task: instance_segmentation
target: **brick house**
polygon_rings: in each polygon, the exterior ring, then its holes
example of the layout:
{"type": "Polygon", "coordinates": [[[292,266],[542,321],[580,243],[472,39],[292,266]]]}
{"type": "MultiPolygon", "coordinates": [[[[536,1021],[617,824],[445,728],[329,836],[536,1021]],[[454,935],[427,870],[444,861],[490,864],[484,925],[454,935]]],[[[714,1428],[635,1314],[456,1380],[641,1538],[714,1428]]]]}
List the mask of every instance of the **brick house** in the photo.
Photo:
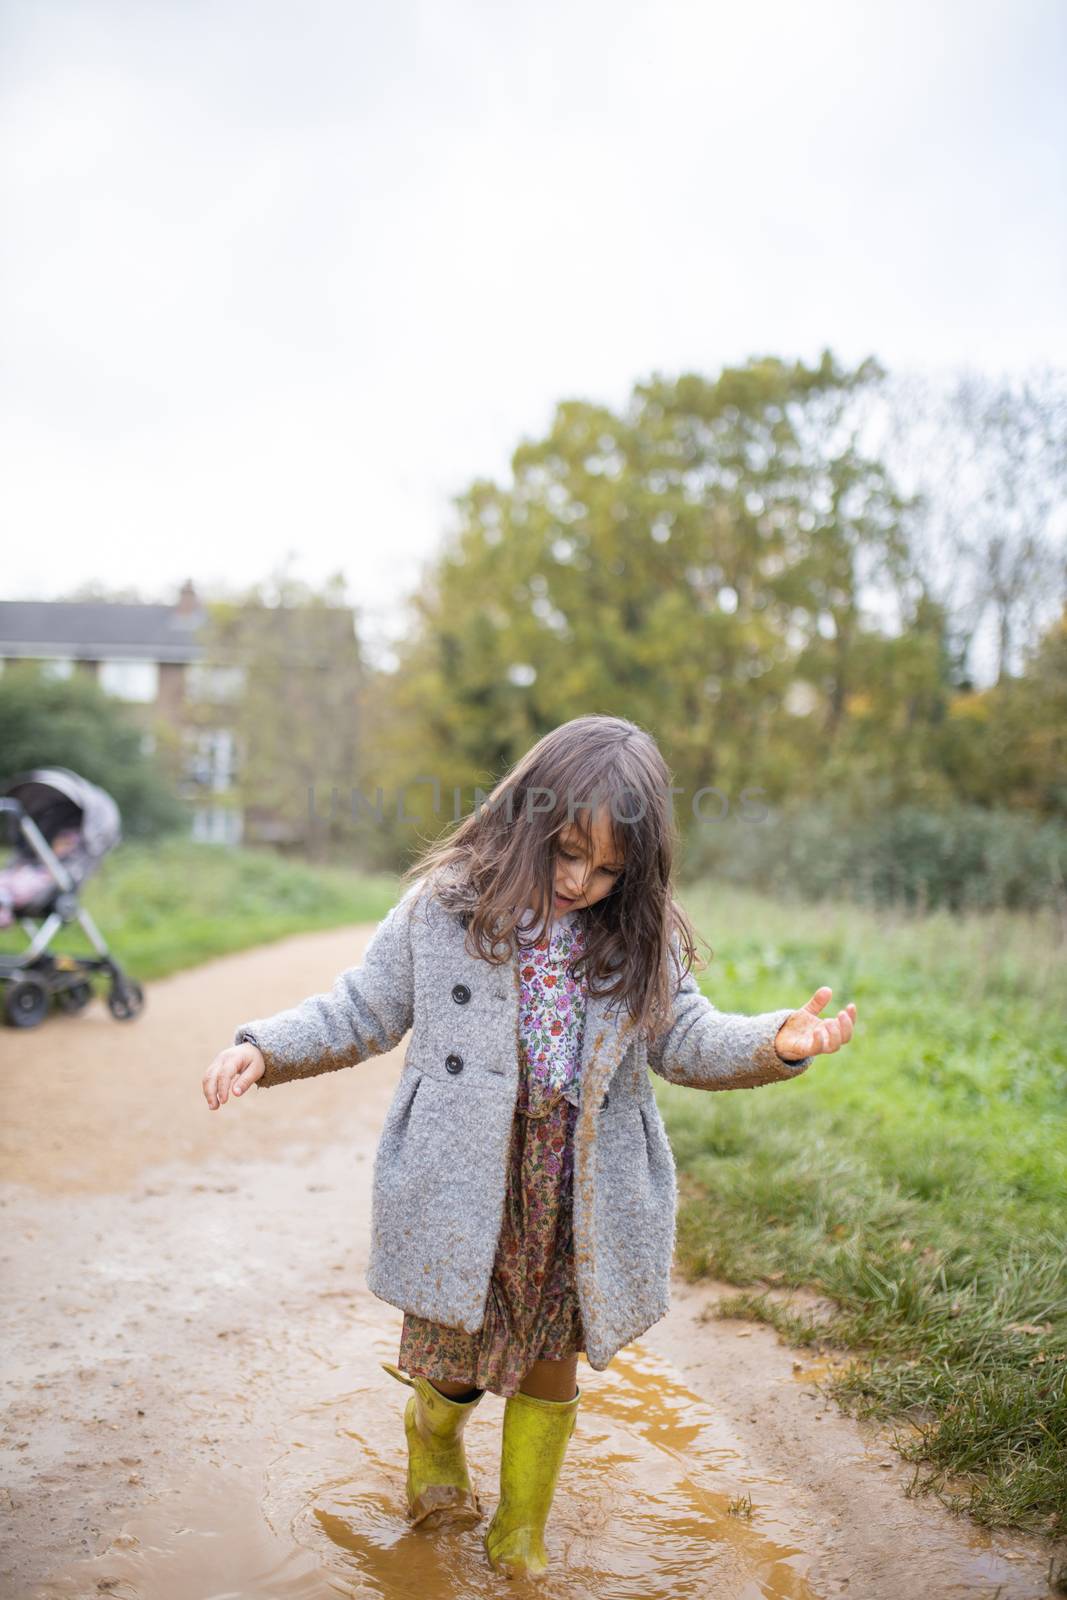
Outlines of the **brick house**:
{"type": "Polygon", "coordinates": [[[107,693],[124,702],[133,716],[144,724],[143,748],[155,750],[158,723],[175,732],[179,751],[179,789],[192,808],[192,836],[206,842],[237,844],[245,834],[245,820],[233,794],[237,763],[236,736],[227,724],[226,707],[241,690],[242,668],[208,665],[197,636],[206,613],[191,580],[186,580],[174,605],[109,601],[0,601],[0,668],[15,660],[34,660],[52,675],[65,677],[79,671],[93,676],[107,693]]]}

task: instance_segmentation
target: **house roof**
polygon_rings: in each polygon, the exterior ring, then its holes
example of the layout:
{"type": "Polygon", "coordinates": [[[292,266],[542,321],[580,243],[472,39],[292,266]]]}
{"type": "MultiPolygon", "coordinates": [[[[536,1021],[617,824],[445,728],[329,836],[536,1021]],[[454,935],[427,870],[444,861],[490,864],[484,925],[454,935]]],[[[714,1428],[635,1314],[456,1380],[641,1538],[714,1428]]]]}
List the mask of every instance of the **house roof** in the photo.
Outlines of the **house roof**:
{"type": "Polygon", "coordinates": [[[192,662],[203,654],[195,635],[205,616],[201,609],[180,610],[176,605],[114,602],[0,601],[0,656],[33,658],[66,657],[89,660],[106,659],[149,659],[159,662],[192,662]]]}

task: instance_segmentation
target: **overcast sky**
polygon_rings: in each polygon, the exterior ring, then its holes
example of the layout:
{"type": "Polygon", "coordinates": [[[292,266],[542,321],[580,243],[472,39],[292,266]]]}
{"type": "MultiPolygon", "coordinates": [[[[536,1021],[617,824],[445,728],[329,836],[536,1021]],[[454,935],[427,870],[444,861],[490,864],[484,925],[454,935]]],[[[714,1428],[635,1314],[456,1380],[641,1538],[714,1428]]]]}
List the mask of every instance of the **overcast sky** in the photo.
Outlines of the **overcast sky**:
{"type": "Polygon", "coordinates": [[[1067,10],[1061,0],[746,0],[652,3],[360,0],[3,0],[2,247],[4,596],[49,598],[91,578],[168,600],[188,574],[204,589],[262,578],[293,549],[296,575],[315,580],[343,568],[373,651],[383,661],[403,594],[451,521],[450,498],[477,474],[505,479],[514,445],[545,430],[560,397],[623,402],[635,380],[771,353],[814,360],[826,344],[849,362],[873,353],[893,368],[1067,366],[1064,179],[1067,10]]]}

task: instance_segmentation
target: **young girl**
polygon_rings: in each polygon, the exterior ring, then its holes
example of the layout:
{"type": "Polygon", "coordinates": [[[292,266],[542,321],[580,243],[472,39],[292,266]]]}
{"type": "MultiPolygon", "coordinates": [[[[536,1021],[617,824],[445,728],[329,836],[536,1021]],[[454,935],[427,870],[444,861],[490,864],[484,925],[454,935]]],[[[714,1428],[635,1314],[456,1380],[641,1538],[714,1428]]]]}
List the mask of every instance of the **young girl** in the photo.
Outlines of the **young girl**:
{"type": "Polygon", "coordinates": [[[673,829],[668,771],[652,736],[625,719],[594,715],[575,719],[542,738],[474,813],[404,875],[416,879],[376,931],[361,966],[341,973],[330,992],[241,1027],[204,1076],[204,1093],[212,1110],[243,1092],[359,1063],[412,1036],[375,1157],[368,1287],[404,1313],[397,1363],[383,1368],[414,1391],[405,1407],[408,1515],[413,1523],[475,1523],[484,1514],[468,1474],[461,1434],[487,1388],[505,1400],[498,1503],[483,1542],[491,1567],[509,1576],[546,1569],[545,1527],[582,1394],[575,1380],[579,1353],[596,1371],[668,1310],[676,1202],[675,1166],[647,1069],[670,1081],[710,1090],[753,1087],[793,1077],[852,1038],[856,1007],[819,1019],[832,991],[820,987],[805,1005],[752,1016],[718,1012],[692,977],[693,930],[672,892],[673,829]]]}

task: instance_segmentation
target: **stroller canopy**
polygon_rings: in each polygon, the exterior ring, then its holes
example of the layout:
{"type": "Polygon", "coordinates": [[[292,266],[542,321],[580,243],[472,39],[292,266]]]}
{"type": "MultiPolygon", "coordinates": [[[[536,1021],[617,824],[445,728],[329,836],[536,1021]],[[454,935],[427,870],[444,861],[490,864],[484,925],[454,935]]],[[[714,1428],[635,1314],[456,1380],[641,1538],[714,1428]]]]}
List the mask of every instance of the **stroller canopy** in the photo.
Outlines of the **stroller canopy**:
{"type": "Polygon", "coordinates": [[[0,796],[17,800],[50,844],[60,831],[70,828],[80,829],[85,850],[96,861],[107,854],[121,840],[121,819],[118,806],[110,794],[66,767],[37,768],[0,783],[0,796]]]}

